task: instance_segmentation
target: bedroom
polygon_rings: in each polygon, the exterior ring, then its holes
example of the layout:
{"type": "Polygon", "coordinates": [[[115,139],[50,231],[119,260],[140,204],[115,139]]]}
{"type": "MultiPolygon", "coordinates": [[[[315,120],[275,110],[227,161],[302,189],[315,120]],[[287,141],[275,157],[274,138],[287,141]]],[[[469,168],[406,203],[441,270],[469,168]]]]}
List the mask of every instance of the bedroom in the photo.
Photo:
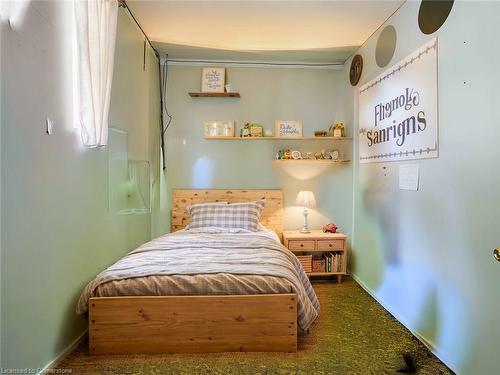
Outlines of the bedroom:
{"type": "MultiPolygon", "coordinates": [[[[500,282],[493,252],[499,245],[496,216],[498,205],[499,115],[498,74],[500,4],[496,2],[362,1],[357,2],[315,1],[119,1],[25,1],[1,2],[1,366],[3,373],[40,373],[56,370],[75,373],[392,373],[399,371],[427,373],[494,374],[500,370],[496,356],[500,334],[497,321],[500,297],[493,289],[500,282]],[[235,202],[267,200],[263,209],[252,205],[247,212],[261,212],[260,222],[282,236],[275,258],[297,266],[296,273],[312,273],[312,254],[330,253],[329,244],[344,259],[341,275],[310,275],[312,293],[307,280],[295,279],[298,303],[319,315],[310,325],[304,320],[293,327],[278,325],[287,305],[278,301],[285,294],[280,277],[238,283],[265,289],[246,293],[253,303],[232,301],[236,319],[245,319],[245,310],[254,305],[265,323],[296,334],[285,342],[298,345],[291,353],[271,352],[169,354],[168,338],[151,346],[162,353],[92,355],[87,332],[93,323],[86,314],[77,314],[77,304],[87,284],[139,246],[187,225],[186,203],[200,200],[199,190],[207,192],[203,202],[215,202],[233,214],[235,202]],[[85,30],[76,29],[75,5],[96,4],[86,11],[104,12],[109,32],[104,34],[95,23],[86,26],[99,34],[102,44],[88,50],[102,52],[100,64],[108,63],[107,75],[99,76],[108,96],[74,88],[88,80],[77,68],[90,61],[78,48],[85,44],[85,30]],[[203,68],[224,68],[222,92],[201,96],[203,68]],[[389,104],[409,87],[421,95],[412,109],[389,104]],[[399,132],[396,126],[425,106],[426,130],[420,131],[409,122],[399,132]],[[101,121],[87,119],[76,109],[93,99],[100,103],[101,121]],[[375,82],[420,53],[424,57],[405,70],[373,86],[375,82]],[[261,125],[262,137],[239,137],[246,123],[261,125]],[[299,133],[295,138],[279,138],[280,123],[299,133]],[[391,130],[369,146],[367,135],[392,126],[391,130]],[[430,139],[418,156],[402,154],[430,139]],[[338,235],[320,232],[326,223],[335,223],[338,235]],[[301,233],[306,205],[311,233],[301,233]],[[329,126],[342,123],[339,137],[332,137],[329,126]],[[234,137],[221,139],[217,121],[234,137]],[[366,131],[365,121],[381,122],[366,131]],[[270,293],[274,303],[258,299],[270,293]],[[396,160],[375,155],[394,153],[396,160]],[[305,263],[297,265],[292,250],[305,263]],[[328,137],[315,137],[315,132],[326,132],[328,137]]],[[[169,288],[203,288],[201,304],[218,292],[207,290],[220,281],[207,279],[182,285],[181,274],[169,281],[169,288]]],[[[269,266],[253,253],[236,252],[232,268],[252,261],[261,273],[269,266]]],[[[258,329],[249,322],[241,322],[257,347],[266,343],[267,324],[258,329]]],[[[209,328],[208,312],[196,304],[201,323],[185,330],[209,328]]],[[[190,264],[203,265],[201,260],[180,261],[173,272],[190,274],[190,264]]],[[[124,331],[123,346],[148,329],[124,331]]],[[[216,248],[205,254],[212,263],[219,260],[215,253],[231,249],[216,248]]],[[[221,233],[246,244],[245,233],[221,233]]],[[[271,241],[259,225],[260,241],[271,241]]],[[[144,321],[150,308],[137,308],[144,321]]],[[[215,329],[223,338],[233,330],[215,329]]],[[[211,342],[197,351],[214,351],[211,342]]],[[[121,285],[124,295],[137,288],[121,285]]],[[[183,304],[163,296],[165,303],[183,304]]]]}

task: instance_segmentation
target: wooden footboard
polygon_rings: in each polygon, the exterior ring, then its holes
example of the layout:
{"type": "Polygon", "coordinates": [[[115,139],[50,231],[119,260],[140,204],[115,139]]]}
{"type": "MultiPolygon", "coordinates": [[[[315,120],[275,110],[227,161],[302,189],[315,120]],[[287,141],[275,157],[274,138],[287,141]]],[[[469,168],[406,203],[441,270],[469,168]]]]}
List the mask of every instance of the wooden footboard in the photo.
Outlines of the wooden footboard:
{"type": "Polygon", "coordinates": [[[267,295],[190,296],[160,296],[114,297],[91,298],[89,302],[89,350],[91,355],[144,353],[190,353],[244,351],[268,351],[297,352],[297,298],[295,294],[271,294],[267,295]]]}

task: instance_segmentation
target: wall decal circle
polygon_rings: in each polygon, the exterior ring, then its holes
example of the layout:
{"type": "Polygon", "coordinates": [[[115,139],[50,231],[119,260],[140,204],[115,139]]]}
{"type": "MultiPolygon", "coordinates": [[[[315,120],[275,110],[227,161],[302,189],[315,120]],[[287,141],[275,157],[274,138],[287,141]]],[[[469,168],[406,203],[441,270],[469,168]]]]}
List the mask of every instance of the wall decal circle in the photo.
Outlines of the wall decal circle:
{"type": "Polygon", "coordinates": [[[425,34],[431,34],[438,30],[444,23],[449,15],[454,4],[454,0],[442,0],[438,1],[432,0],[422,0],[420,5],[418,17],[418,22],[420,30],[425,34]]]}
{"type": "Polygon", "coordinates": [[[363,61],[362,56],[358,54],[353,57],[350,68],[349,74],[350,82],[352,86],[356,86],[358,83],[360,79],[362,73],[363,65],[363,61]]]}
{"type": "Polygon", "coordinates": [[[383,29],[378,38],[375,53],[376,62],[379,67],[384,67],[388,65],[392,58],[394,54],[396,46],[397,38],[396,30],[392,25],[388,25],[383,29]]]}

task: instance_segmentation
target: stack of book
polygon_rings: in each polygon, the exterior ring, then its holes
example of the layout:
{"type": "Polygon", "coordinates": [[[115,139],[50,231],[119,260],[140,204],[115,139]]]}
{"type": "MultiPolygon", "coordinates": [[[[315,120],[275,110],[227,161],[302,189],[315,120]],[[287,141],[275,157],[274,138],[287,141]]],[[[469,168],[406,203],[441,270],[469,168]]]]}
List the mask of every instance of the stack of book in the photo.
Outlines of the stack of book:
{"type": "Polygon", "coordinates": [[[331,253],[325,253],[323,257],[324,257],[325,263],[325,272],[343,272],[343,254],[330,252],[331,253]]]}
{"type": "Polygon", "coordinates": [[[297,255],[297,257],[302,265],[302,266],[304,269],[304,271],[309,273],[312,272],[312,255],[297,255]]]}

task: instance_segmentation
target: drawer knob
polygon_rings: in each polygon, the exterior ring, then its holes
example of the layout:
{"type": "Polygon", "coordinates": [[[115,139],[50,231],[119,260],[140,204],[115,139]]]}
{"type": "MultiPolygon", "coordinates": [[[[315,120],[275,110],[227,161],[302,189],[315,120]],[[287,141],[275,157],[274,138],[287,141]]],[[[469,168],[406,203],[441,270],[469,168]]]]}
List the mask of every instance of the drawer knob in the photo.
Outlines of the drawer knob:
{"type": "Polygon", "coordinates": [[[332,247],[332,244],[329,244],[329,247],[332,247]]]}
{"type": "Polygon", "coordinates": [[[305,245],[301,244],[300,243],[300,247],[303,247],[305,245]]]}

